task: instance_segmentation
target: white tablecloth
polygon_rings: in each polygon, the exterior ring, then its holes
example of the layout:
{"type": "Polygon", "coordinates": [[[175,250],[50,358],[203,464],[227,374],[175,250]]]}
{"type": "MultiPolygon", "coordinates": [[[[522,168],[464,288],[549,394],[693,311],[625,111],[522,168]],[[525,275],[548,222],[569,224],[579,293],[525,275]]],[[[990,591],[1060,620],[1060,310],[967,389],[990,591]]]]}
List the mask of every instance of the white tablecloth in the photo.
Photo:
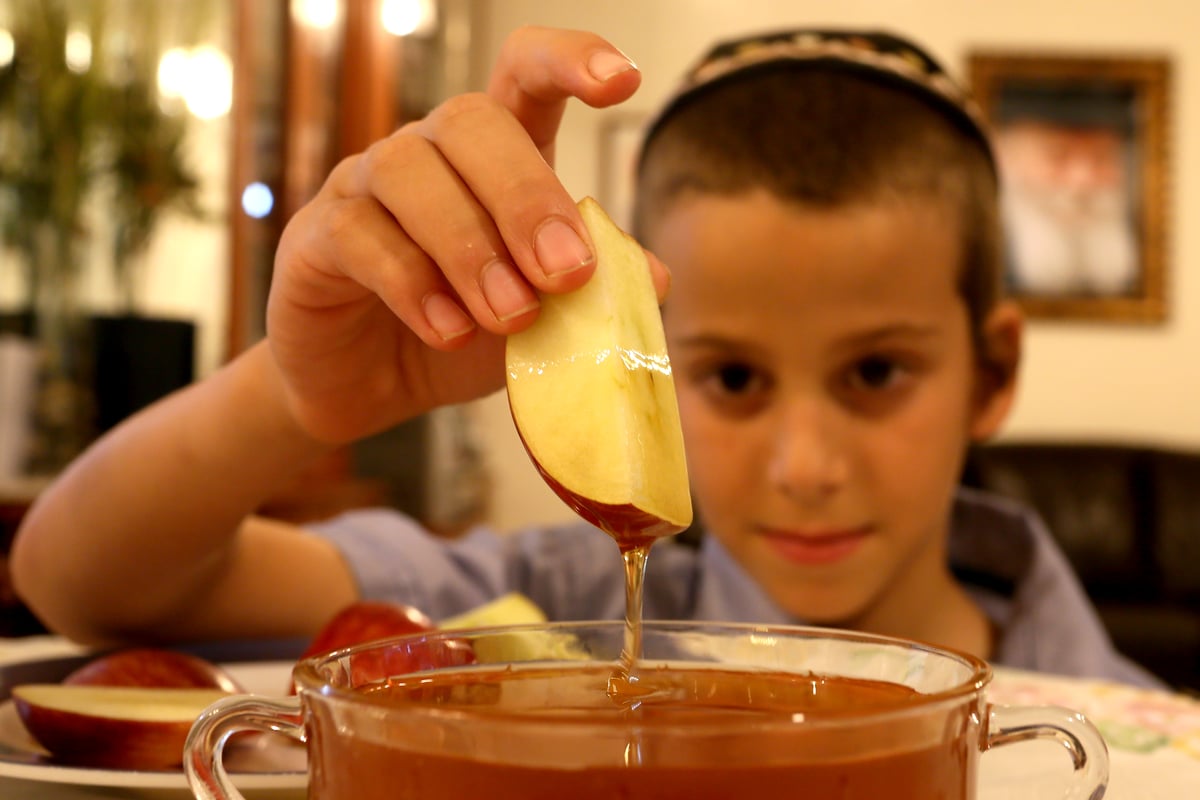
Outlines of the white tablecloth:
{"type": "MultiPolygon", "coordinates": [[[[998,668],[988,696],[998,704],[1064,706],[1085,713],[1102,732],[1108,745],[1111,767],[1108,800],[1200,800],[1200,700],[1180,694],[1143,690],[1111,683],[1055,677],[998,668]]],[[[1060,746],[1051,742],[1028,742],[991,751],[982,757],[980,800],[1036,800],[1068,797],[1063,790],[1069,770],[1069,759],[1060,746]],[[1036,774],[1036,787],[1026,778],[1036,774]],[[1018,773],[1022,776],[1019,781],[1006,777],[1018,773]]],[[[131,789],[73,786],[0,778],[0,800],[94,800],[149,797],[176,800],[189,797],[187,791],[131,789]]],[[[0,664],[81,654],[86,650],[53,636],[0,641],[0,664]]],[[[304,796],[295,790],[265,790],[249,796],[250,800],[288,800],[304,796]]]]}
{"type": "Polygon", "coordinates": [[[68,641],[58,636],[46,635],[48,636],[33,636],[18,638],[0,638],[0,665],[20,662],[71,656],[89,652],[86,648],[68,641]]]}
{"type": "MultiPolygon", "coordinates": [[[[1110,781],[1105,800],[1200,800],[1200,700],[1180,694],[1147,690],[1106,682],[1073,679],[998,668],[988,696],[992,703],[1025,706],[1058,705],[1084,713],[1100,730],[1107,744],[1110,761],[1110,781]]],[[[981,792],[980,800],[1037,800],[1041,798],[1062,798],[1070,761],[1060,745],[1052,742],[1031,742],[998,749],[987,753],[981,761],[982,785],[1002,786],[981,792]],[[1039,787],[1031,789],[1026,781],[1005,789],[1003,775],[1019,770],[1023,776],[1037,774],[1039,787]]]]}

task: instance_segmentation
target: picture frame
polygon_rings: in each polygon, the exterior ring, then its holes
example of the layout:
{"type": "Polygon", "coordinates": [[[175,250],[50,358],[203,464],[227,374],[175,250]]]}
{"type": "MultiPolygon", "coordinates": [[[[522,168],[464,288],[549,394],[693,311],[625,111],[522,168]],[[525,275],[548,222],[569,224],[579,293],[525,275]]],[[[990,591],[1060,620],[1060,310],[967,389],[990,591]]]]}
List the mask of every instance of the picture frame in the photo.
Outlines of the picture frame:
{"type": "Polygon", "coordinates": [[[1167,316],[1167,232],[1168,106],[1171,66],[1167,58],[1153,55],[1102,55],[974,50],[967,57],[968,82],[991,131],[1001,182],[1001,212],[1004,235],[1004,294],[1016,300],[1032,318],[1161,324],[1167,316]]]}

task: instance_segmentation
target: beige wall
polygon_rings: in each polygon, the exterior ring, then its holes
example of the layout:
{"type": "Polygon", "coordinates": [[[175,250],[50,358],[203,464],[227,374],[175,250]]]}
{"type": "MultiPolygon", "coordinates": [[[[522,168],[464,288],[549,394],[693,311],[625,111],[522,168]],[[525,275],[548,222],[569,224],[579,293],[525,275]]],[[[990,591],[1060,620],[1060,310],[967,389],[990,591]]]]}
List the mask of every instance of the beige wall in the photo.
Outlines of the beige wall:
{"type": "MultiPolygon", "coordinates": [[[[490,0],[478,40],[490,64],[507,32],[524,23],[587,29],[601,33],[630,55],[644,71],[644,85],[625,107],[637,111],[652,111],[693,58],[716,37],[776,25],[849,25],[891,28],[915,37],[960,75],[966,52],[974,46],[1116,53],[1149,51],[1168,55],[1174,62],[1174,85],[1170,100],[1172,117],[1168,257],[1169,321],[1152,327],[1038,322],[1030,324],[1020,397],[1005,436],[1095,438],[1169,443],[1200,448],[1200,265],[1200,228],[1186,224],[1200,213],[1200,138],[1182,133],[1200,128],[1200,6],[1189,0],[1093,0],[1087,3],[1064,0],[893,0],[826,2],[771,0],[490,0]]],[[[570,512],[544,488],[519,446],[501,394],[472,407],[495,479],[493,522],[504,529],[530,522],[570,518],[570,512]]],[[[559,146],[559,173],[575,196],[597,192],[598,129],[609,113],[576,107],[567,114],[559,146]]]]}

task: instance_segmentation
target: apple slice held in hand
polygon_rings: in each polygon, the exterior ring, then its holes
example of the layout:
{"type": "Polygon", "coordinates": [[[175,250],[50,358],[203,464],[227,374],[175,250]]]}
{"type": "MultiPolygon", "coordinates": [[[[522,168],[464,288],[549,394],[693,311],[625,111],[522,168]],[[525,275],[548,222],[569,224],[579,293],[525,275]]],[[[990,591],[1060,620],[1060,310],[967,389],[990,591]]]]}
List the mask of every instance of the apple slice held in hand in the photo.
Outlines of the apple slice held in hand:
{"type": "Polygon", "coordinates": [[[507,338],[506,347],[507,390],[511,413],[523,444],[547,484],[579,515],[612,535],[624,551],[648,543],[655,538],[680,532],[691,523],[692,511],[679,414],[660,312],[647,258],[640,244],[617,227],[595,200],[585,197],[578,205],[596,250],[596,272],[584,286],[570,293],[542,295],[539,315],[530,327],[507,338]]]}
{"type": "Polygon", "coordinates": [[[17,711],[28,732],[60,762],[76,765],[127,770],[163,770],[177,768],[182,764],[183,747],[192,724],[209,705],[230,695],[221,689],[182,689],[46,684],[28,684],[15,687],[11,694],[17,711]]]}

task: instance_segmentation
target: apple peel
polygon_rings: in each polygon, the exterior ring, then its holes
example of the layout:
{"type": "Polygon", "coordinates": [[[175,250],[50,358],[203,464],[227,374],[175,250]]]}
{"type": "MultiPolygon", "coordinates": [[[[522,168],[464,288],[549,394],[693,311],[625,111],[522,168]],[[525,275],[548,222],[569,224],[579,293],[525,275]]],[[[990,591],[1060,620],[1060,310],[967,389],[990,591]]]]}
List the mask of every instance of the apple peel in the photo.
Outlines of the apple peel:
{"type": "Polygon", "coordinates": [[[119,686],[154,688],[185,688],[220,689],[233,694],[245,691],[223,668],[203,658],[179,651],[155,648],[128,648],[98,656],[65,677],[61,683],[68,685],[119,686]]]}

